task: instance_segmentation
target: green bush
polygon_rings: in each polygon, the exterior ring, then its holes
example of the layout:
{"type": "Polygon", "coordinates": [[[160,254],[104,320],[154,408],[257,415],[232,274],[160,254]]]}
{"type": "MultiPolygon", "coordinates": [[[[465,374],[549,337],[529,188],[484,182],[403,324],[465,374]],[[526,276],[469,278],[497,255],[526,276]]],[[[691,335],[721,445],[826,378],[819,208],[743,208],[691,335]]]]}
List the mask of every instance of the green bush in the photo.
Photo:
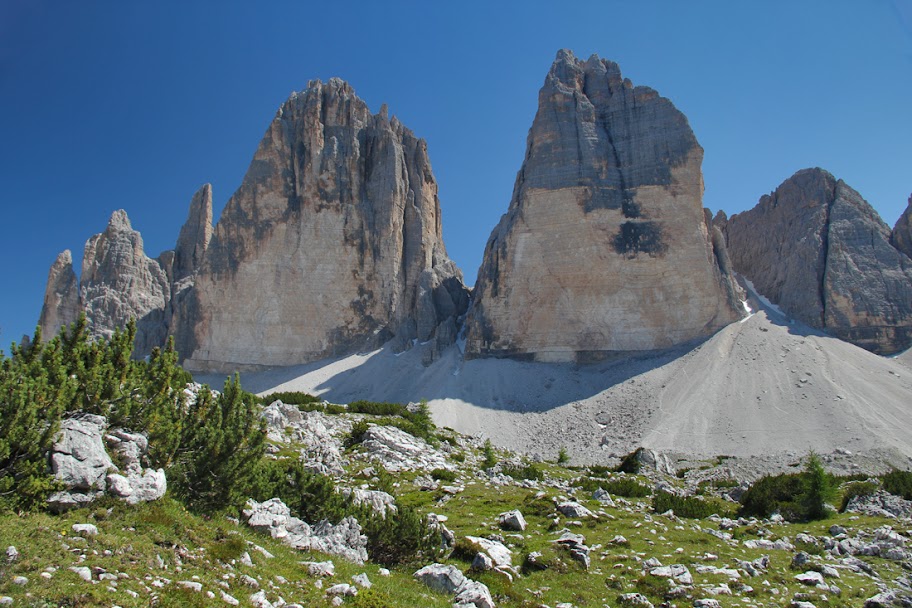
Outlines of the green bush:
{"type": "Polygon", "coordinates": [[[763,476],[751,485],[741,498],[741,507],[738,515],[749,517],[768,517],[777,511],[785,518],[791,520],[799,520],[802,516],[802,508],[800,502],[800,498],[803,491],[803,482],[800,474],[781,474],[773,476],[763,476]]]}
{"type": "Polygon", "coordinates": [[[237,374],[233,379],[226,380],[221,394],[216,397],[205,386],[197,395],[196,401],[188,407],[182,427],[182,433],[174,464],[168,471],[169,485],[175,495],[194,511],[212,511],[232,506],[240,506],[246,498],[244,494],[253,482],[259,462],[265,453],[265,422],[260,415],[260,407],[255,396],[242,390],[237,374]]]}
{"type": "Polygon", "coordinates": [[[515,479],[538,480],[543,480],[545,476],[544,471],[541,465],[536,463],[524,463],[519,465],[511,464],[506,464],[502,466],[502,473],[515,479]]]}
{"type": "Polygon", "coordinates": [[[906,471],[901,471],[895,469],[883,476],[883,489],[892,494],[902,497],[907,500],[912,500],[912,472],[906,471]]]}
{"type": "Polygon", "coordinates": [[[560,465],[565,465],[569,463],[570,459],[567,451],[565,447],[560,447],[557,458],[556,463],[560,465]]]}
{"type": "Polygon", "coordinates": [[[307,470],[300,461],[291,459],[271,460],[263,458],[258,462],[255,473],[247,490],[247,495],[259,502],[278,497],[300,518],[308,522],[317,522],[324,519],[336,522],[347,514],[346,500],[335,491],[335,484],[332,478],[307,470]]]}
{"type": "Polygon", "coordinates": [[[425,560],[432,559],[439,553],[441,546],[440,534],[429,526],[425,517],[411,507],[399,505],[395,513],[387,513],[385,518],[378,515],[368,506],[351,509],[350,514],[355,516],[368,540],[367,545],[368,554],[372,561],[388,566],[424,564],[425,560]]]}
{"type": "Polygon", "coordinates": [[[689,496],[683,497],[667,492],[661,491],[654,494],[652,505],[654,512],[663,513],[671,509],[676,516],[697,519],[703,519],[712,515],[727,515],[731,513],[720,503],[707,501],[697,497],[689,496]]]}
{"type": "Polygon", "coordinates": [[[483,445],[483,456],[482,469],[488,469],[496,465],[498,461],[492,444],[490,439],[486,439],[483,445]]]}
{"type": "Polygon", "coordinates": [[[343,442],[346,448],[350,448],[363,442],[367,431],[371,425],[365,420],[358,420],[353,423],[351,431],[345,438],[343,442]]]}
{"type": "Polygon", "coordinates": [[[431,471],[431,477],[436,480],[441,481],[447,481],[451,482],[455,481],[457,477],[457,473],[454,471],[442,468],[437,468],[431,471]]]}
{"type": "Polygon", "coordinates": [[[40,329],[26,346],[13,345],[8,359],[0,351],[0,503],[16,509],[28,509],[41,505],[56,485],[46,467],[46,455],[58,430],[63,416],[71,412],[84,412],[105,416],[110,424],[145,433],[149,436],[149,458],[153,467],[168,467],[179,443],[183,412],[183,388],[191,377],[178,366],[172,340],[164,349],[154,349],[148,361],[133,361],[132,352],[136,329],[133,320],[107,340],[90,338],[85,317],[81,315],[77,321],[47,342],[43,342],[40,329]]]}
{"type": "Polygon", "coordinates": [[[613,479],[600,483],[600,487],[609,492],[610,494],[629,498],[636,498],[650,496],[653,490],[649,487],[640,483],[635,478],[620,478],[613,479]]]}

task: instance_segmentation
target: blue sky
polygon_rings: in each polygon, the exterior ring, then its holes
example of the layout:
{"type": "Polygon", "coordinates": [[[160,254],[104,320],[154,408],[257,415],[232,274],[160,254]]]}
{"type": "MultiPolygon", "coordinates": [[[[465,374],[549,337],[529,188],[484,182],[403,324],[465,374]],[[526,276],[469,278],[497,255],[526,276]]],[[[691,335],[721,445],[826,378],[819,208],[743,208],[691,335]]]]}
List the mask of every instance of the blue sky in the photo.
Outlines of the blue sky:
{"type": "Polygon", "coordinates": [[[383,103],[429,145],[430,159],[439,182],[446,247],[472,284],[489,233],[507,207],[536,107],[537,94],[558,48],[569,48],[582,58],[594,53],[615,61],[634,83],[652,86],[686,114],[704,150],[705,206],[730,213],[745,210],[798,169],[820,165],[859,191],[892,227],[912,191],[912,0],[585,2],[327,2],[314,9],[306,2],[52,2],[44,0],[2,0],[0,7],[0,206],[3,230],[0,242],[0,345],[32,332],[40,310],[48,269],[58,252],[69,247],[79,261],[86,238],[103,229],[112,210],[125,208],[151,257],[173,246],[193,193],[203,183],[212,182],[217,214],[241,181],[255,148],[281,102],[312,79],[345,78],[376,113],[383,103]]]}

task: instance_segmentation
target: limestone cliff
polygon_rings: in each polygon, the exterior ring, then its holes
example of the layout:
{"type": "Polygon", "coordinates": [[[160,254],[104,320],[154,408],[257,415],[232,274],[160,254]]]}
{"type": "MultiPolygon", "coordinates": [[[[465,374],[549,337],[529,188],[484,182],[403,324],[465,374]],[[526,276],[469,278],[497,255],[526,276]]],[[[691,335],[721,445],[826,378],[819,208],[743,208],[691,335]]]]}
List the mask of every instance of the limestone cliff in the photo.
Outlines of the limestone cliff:
{"type": "Polygon", "coordinates": [[[547,360],[583,360],[615,352],[658,349],[710,334],[742,316],[735,283],[721,265],[726,258],[721,234],[713,240],[710,218],[702,211],[702,151],[683,114],[651,88],[631,85],[616,64],[594,56],[584,62],[560,50],[540,92],[538,110],[528,137],[525,159],[517,177],[510,206],[488,240],[468,321],[467,356],[516,356],[547,360]]]}
{"type": "Polygon", "coordinates": [[[912,345],[912,261],[890,243],[891,231],[871,206],[853,189],[824,170],[816,168],[800,171],[781,184],[772,194],[763,196],[754,208],[730,217],[724,227],[734,269],[752,281],[757,290],[793,317],[842,339],[881,354],[893,353],[912,345]]]}
{"type": "Polygon", "coordinates": [[[45,339],[49,339],[58,333],[61,328],[68,326],[77,319],[81,310],[78,278],[73,270],[72,254],[68,249],[59,254],[49,272],[42,310],[39,320],[39,325],[45,339]]]}
{"type": "Polygon", "coordinates": [[[328,83],[311,82],[305,92],[293,94],[279,110],[258,147],[242,185],[228,203],[216,227],[191,291],[174,312],[193,321],[178,334],[178,349],[190,356],[187,364],[190,369],[223,369],[244,365],[287,365],[328,357],[395,338],[401,348],[415,340],[432,341],[441,346],[455,341],[456,319],[466,310],[468,300],[459,269],[448,259],[443,242],[437,188],[423,140],[417,138],[384,108],[374,116],[346,82],[333,78],[328,83]]]}

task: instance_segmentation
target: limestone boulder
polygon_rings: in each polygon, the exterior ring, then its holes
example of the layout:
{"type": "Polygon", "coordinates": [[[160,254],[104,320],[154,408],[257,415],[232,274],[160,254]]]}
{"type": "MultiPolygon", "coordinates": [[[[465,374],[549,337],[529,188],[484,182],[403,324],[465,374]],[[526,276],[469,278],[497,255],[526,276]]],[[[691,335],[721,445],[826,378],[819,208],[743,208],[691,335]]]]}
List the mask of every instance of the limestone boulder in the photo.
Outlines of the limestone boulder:
{"type": "Polygon", "coordinates": [[[539,95],[539,107],[528,137],[525,159],[517,177],[509,208],[488,240],[475,289],[473,307],[469,315],[466,356],[509,356],[549,361],[583,361],[617,352],[652,350],[671,346],[710,334],[743,315],[738,289],[724,264],[724,239],[713,237],[712,223],[702,207],[702,151],[684,115],[651,88],[634,85],[622,76],[618,65],[594,56],[583,62],[564,49],[558,53],[539,95]]]}
{"type": "MultiPolygon", "coordinates": [[[[820,168],[801,170],[781,184],[772,194],[763,196],[753,209],[731,216],[723,227],[734,270],[751,281],[756,290],[792,317],[841,339],[880,354],[891,354],[909,347],[912,342],[912,260],[891,243],[891,230],[857,191],[820,168]]],[[[893,241],[902,241],[903,228],[893,232],[893,241]]]]}

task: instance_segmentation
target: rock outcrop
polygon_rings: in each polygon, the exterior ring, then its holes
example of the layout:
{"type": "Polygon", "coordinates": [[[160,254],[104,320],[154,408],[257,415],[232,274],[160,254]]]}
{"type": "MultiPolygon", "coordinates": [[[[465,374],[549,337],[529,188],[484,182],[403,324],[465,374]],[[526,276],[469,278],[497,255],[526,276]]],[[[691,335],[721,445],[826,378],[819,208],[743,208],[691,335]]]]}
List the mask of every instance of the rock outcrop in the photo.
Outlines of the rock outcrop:
{"type": "Polygon", "coordinates": [[[912,196],[910,196],[907,207],[898,220],[891,234],[890,241],[893,246],[908,257],[912,258],[912,196]]]}
{"type": "Polygon", "coordinates": [[[724,245],[721,235],[714,239],[711,224],[702,207],[702,150],[682,113],[650,87],[635,87],[623,77],[617,64],[593,56],[584,63],[565,50],[559,52],[541,90],[538,111],[529,134],[525,159],[519,171],[509,209],[489,238],[477,281],[473,308],[468,318],[467,356],[511,356],[544,360],[571,361],[602,357],[613,352],[659,349],[705,336],[743,316],[735,283],[722,264],[724,245]]]}
{"type": "Polygon", "coordinates": [[[734,269],[752,282],[757,291],[796,319],[839,338],[880,354],[891,354],[912,345],[912,260],[891,244],[891,231],[871,206],[853,189],[824,170],[816,168],[800,171],[781,184],[772,194],[763,196],[755,208],[729,217],[724,229],[734,269]]]}
{"type": "Polygon", "coordinates": [[[174,252],[172,276],[174,283],[178,283],[184,279],[194,274],[201,266],[213,232],[212,188],[210,184],[205,184],[192,196],[188,217],[180,232],[174,252]]]}

